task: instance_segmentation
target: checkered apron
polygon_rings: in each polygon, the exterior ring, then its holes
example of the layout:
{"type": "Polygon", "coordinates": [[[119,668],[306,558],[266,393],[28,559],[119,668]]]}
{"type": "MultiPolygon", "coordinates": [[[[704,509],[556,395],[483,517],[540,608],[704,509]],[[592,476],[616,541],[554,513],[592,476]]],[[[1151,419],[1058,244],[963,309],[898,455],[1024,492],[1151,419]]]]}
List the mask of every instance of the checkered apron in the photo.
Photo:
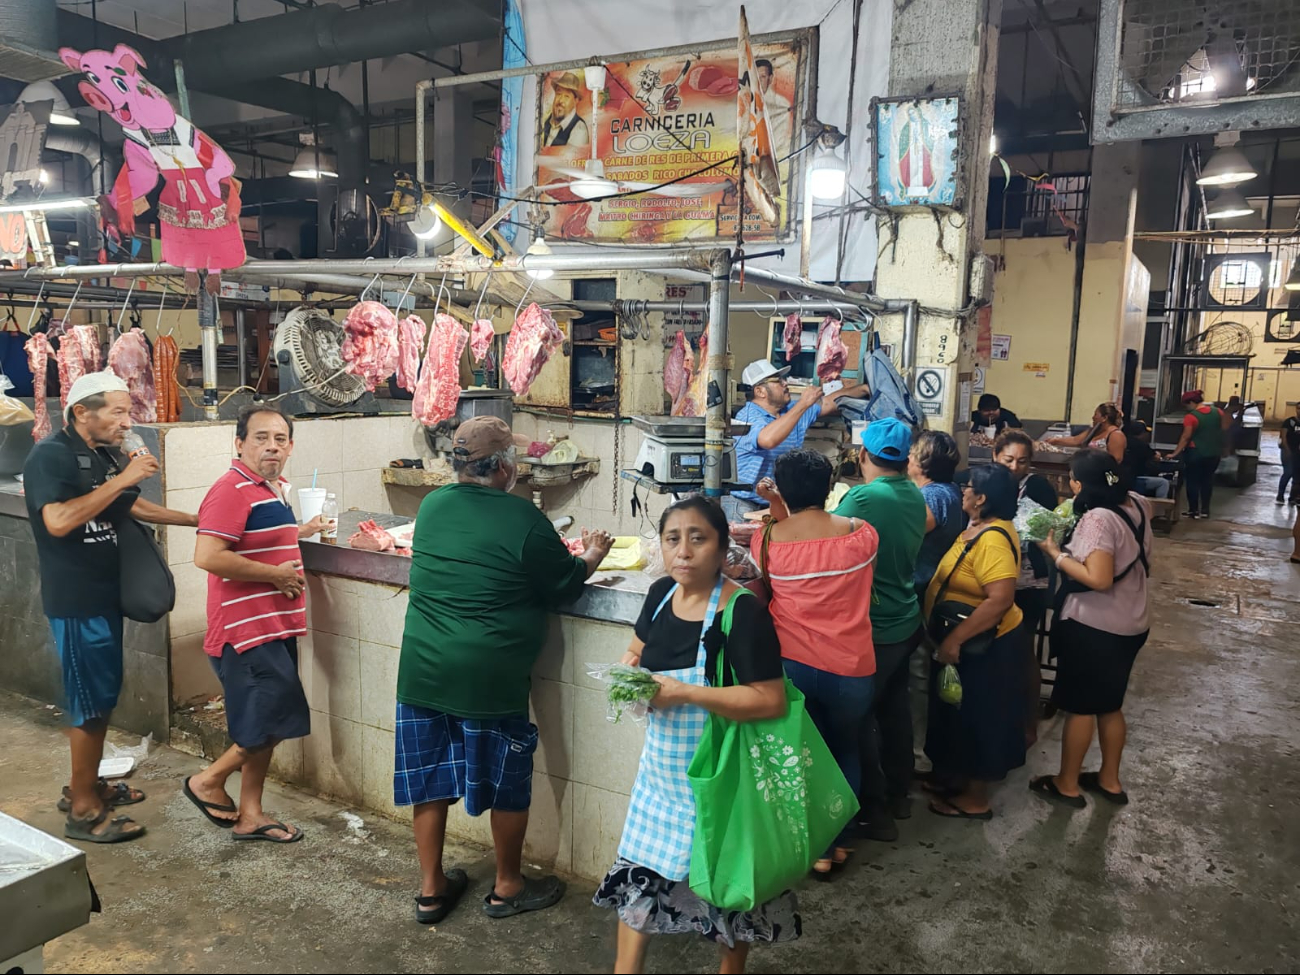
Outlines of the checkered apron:
{"type": "MultiPolygon", "coordinates": [[[[618,853],[620,857],[652,870],[669,880],[682,881],[688,877],[695,820],[695,803],[687,772],[703,733],[708,712],[699,706],[683,705],[649,712],[643,752],[618,853]]],[[[663,672],[665,676],[696,685],[707,685],[704,635],[712,625],[719,605],[723,584],[721,577],[712,593],[702,625],[695,666],[663,672]]],[[[655,619],[671,599],[678,586],[674,585],[654,613],[655,619]]]]}

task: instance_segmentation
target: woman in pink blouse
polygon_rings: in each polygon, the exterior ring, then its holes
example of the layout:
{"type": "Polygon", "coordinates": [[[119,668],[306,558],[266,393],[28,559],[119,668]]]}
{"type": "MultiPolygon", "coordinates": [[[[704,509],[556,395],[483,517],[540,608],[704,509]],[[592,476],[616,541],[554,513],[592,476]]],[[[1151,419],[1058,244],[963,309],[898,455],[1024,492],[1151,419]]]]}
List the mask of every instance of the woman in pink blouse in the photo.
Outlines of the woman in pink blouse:
{"type": "MultiPolygon", "coordinates": [[[[757,490],[770,501],[773,520],[750,544],[771,594],[770,613],[778,635],[787,676],[806,697],[807,709],[855,793],[861,789],[860,734],[873,702],[875,663],[870,620],[871,592],[879,536],[867,522],[828,513],[825,508],[834,476],[831,462],[817,451],[802,449],[784,454],[775,464],[775,484],[766,479],[757,490]]],[[[849,828],[814,866],[815,874],[823,878],[849,858],[849,828]]]]}

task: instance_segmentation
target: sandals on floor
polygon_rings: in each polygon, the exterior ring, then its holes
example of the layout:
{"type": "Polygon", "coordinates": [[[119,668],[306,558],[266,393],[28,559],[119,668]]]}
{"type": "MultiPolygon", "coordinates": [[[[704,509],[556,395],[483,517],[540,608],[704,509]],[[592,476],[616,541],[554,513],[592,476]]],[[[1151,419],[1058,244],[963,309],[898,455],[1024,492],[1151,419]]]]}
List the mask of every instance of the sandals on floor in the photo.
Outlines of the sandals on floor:
{"type": "Polygon", "coordinates": [[[537,879],[524,878],[524,885],[518,894],[508,898],[501,897],[494,890],[484,898],[483,907],[484,913],[495,919],[505,918],[532,911],[542,910],[553,906],[560,901],[565,892],[565,884],[553,875],[537,879]]]}
{"type": "Polygon", "coordinates": [[[444,920],[459,903],[469,886],[469,877],[463,869],[454,869],[446,872],[448,886],[444,894],[428,896],[415,896],[415,919],[419,924],[437,924],[444,920]]]}
{"type": "Polygon", "coordinates": [[[1043,799],[1075,809],[1085,808],[1087,804],[1083,796],[1068,796],[1061,792],[1057,786],[1052,775],[1043,775],[1030,780],[1029,789],[1043,799]]]}
{"type": "Polygon", "coordinates": [[[811,872],[814,879],[825,882],[830,880],[835,873],[846,866],[853,851],[847,848],[837,848],[832,852],[837,853],[842,851],[844,855],[843,859],[835,859],[834,856],[818,858],[815,862],[811,872]],[[819,869],[821,864],[828,864],[827,868],[823,870],[819,869]]]}
{"type": "Polygon", "coordinates": [[[232,833],[232,839],[236,841],[265,841],[280,844],[295,843],[303,838],[304,832],[300,829],[295,830],[280,822],[272,822],[257,828],[249,833],[232,833]],[[270,831],[279,830],[291,835],[283,838],[271,836],[270,831]]]}
{"type": "Polygon", "coordinates": [[[1101,786],[1098,772],[1084,772],[1079,775],[1079,784],[1082,789],[1099,795],[1116,805],[1126,805],[1130,802],[1126,791],[1112,792],[1101,786]]]}
{"type": "Polygon", "coordinates": [[[187,777],[183,782],[182,793],[212,824],[224,829],[231,828],[235,825],[236,820],[223,818],[213,815],[211,811],[232,812],[237,812],[237,807],[232,803],[214,803],[203,800],[192,790],[190,783],[192,777],[187,777]]]}
{"type": "Polygon", "coordinates": [[[66,838],[92,843],[107,844],[129,841],[145,835],[147,829],[141,825],[139,829],[128,830],[127,825],[137,825],[130,817],[123,815],[115,817],[103,832],[97,834],[92,831],[107,819],[112,808],[106,804],[95,817],[88,819],[77,819],[69,815],[65,823],[64,834],[66,838]]]}
{"type": "MultiPolygon", "coordinates": [[[[143,791],[132,789],[127,783],[120,781],[110,784],[105,778],[99,778],[97,782],[103,802],[107,805],[114,808],[138,803],[144,801],[147,797],[143,791]]],[[[64,786],[61,797],[56,804],[58,811],[65,813],[71,813],[71,787],[64,786]]]]}
{"type": "Polygon", "coordinates": [[[994,815],[991,809],[980,812],[971,812],[964,810],[947,800],[937,799],[928,804],[929,811],[942,818],[978,821],[989,821],[993,819],[994,815]],[[940,802],[943,808],[935,803],[940,802]]]}

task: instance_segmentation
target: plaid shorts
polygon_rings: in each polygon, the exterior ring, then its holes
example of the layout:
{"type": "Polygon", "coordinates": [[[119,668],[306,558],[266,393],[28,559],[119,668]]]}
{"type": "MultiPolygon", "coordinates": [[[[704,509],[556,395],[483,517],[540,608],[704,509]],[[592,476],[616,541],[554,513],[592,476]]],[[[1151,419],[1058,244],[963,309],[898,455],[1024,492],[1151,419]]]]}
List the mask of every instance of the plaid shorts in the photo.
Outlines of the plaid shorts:
{"type": "Polygon", "coordinates": [[[525,717],[498,719],[469,719],[398,702],[396,712],[394,801],[397,806],[416,805],[436,801],[466,799],[466,811],[474,817],[490,809],[512,812],[528,811],[531,801],[533,757],[538,741],[538,729],[525,717]]]}

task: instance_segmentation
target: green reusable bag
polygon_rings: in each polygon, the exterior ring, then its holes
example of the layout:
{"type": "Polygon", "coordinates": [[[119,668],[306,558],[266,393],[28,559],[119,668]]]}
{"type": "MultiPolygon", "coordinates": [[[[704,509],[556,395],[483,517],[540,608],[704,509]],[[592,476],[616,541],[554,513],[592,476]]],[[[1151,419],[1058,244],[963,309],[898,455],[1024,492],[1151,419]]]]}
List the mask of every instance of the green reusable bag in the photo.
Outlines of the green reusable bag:
{"type": "MultiPolygon", "coordinates": [[[[700,742],[687,773],[695,798],[696,816],[689,876],[690,888],[706,902],[727,910],[749,911],[784,892],[808,872],[859,809],[859,803],[806,710],[804,695],[786,678],[788,709],[784,717],[754,722],[738,722],[710,713],[700,742]]],[[[746,590],[733,594],[721,618],[724,637],[729,634],[735,602],[746,590]]],[[[725,643],[719,655],[716,686],[723,686],[725,643]]]]}

